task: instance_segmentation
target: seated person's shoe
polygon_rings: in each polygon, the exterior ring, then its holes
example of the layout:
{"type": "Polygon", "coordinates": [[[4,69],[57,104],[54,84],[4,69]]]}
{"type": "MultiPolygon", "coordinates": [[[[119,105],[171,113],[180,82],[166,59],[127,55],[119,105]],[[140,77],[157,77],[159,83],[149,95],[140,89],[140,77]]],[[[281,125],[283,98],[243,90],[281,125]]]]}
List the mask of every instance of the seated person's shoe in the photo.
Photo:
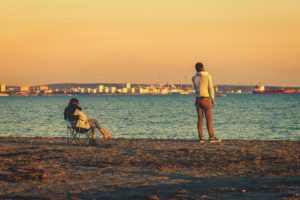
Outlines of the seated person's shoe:
{"type": "Polygon", "coordinates": [[[89,141],[89,145],[92,146],[99,146],[100,144],[97,140],[93,140],[93,139],[89,141]]]}
{"type": "Polygon", "coordinates": [[[112,136],[113,135],[106,130],[107,129],[102,128],[100,131],[102,134],[105,140],[109,140],[112,136]]]}
{"type": "Polygon", "coordinates": [[[214,138],[210,138],[209,141],[211,143],[218,143],[222,141],[222,140],[216,137],[212,137],[214,138]]]}

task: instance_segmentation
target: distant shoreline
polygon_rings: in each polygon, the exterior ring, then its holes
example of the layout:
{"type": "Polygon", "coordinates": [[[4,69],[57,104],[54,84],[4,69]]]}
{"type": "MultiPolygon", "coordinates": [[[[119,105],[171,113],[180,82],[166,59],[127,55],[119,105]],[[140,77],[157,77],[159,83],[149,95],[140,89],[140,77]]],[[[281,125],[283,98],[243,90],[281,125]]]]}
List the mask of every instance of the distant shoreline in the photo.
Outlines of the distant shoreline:
{"type": "MultiPolygon", "coordinates": [[[[99,85],[110,86],[114,86],[119,87],[124,85],[124,83],[52,83],[50,84],[35,84],[30,86],[34,87],[38,87],[41,85],[45,85],[54,88],[63,88],[82,87],[95,87],[99,85]]],[[[252,88],[256,85],[249,85],[231,84],[214,84],[214,86],[222,87],[226,87],[243,88],[252,88]]],[[[275,85],[266,85],[266,87],[271,88],[287,88],[300,89],[300,86],[295,86],[275,85]]],[[[157,85],[157,83],[131,83],[131,85],[135,87],[140,86],[144,87],[147,86],[153,85],[157,85]]],[[[185,86],[192,85],[192,83],[181,83],[183,84],[177,83],[172,83],[176,86],[185,86]]],[[[20,85],[14,85],[8,84],[7,87],[20,87],[20,85]]]]}
{"type": "MultiPolygon", "coordinates": [[[[61,84],[50,84],[35,86],[7,86],[4,84],[1,85],[0,96],[60,96],[83,95],[90,95],[94,96],[105,95],[163,95],[178,94],[185,95],[194,94],[194,90],[192,84],[168,84],[170,83],[162,84],[142,84],[120,83],[93,83],[89,84],[69,83],[65,84],[63,83],[61,84]]],[[[226,96],[226,94],[249,94],[253,92],[256,86],[230,85],[215,85],[215,91],[217,95],[222,96],[226,96]]],[[[292,93],[300,93],[300,87],[289,87],[267,86],[264,87],[271,91],[274,90],[280,90],[295,91],[292,93]]]]}

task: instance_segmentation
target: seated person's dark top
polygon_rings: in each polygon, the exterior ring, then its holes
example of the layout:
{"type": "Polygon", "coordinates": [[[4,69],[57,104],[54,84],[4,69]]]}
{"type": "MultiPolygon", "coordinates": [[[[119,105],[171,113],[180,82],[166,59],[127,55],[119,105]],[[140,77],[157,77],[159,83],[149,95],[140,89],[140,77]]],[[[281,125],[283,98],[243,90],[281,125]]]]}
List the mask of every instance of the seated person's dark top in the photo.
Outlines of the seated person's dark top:
{"type": "Polygon", "coordinates": [[[65,108],[64,115],[64,119],[68,121],[70,121],[77,122],[77,121],[79,118],[79,116],[75,116],[74,113],[76,110],[77,109],[81,109],[78,105],[74,104],[70,104],[65,108]]]}
{"type": "Polygon", "coordinates": [[[75,115],[74,114],[76,110],[77,109],[81,110],[81,106],[80,108],[77,104],[70,104],[65,108],[64,115],[64,119],[70,122],[71,127],[76,129],[77,132],[84,133],[88,131],[89,131],[89,129],[79,128],[76,127],[76,124],[79,119],[79,116],[75,115]]]}

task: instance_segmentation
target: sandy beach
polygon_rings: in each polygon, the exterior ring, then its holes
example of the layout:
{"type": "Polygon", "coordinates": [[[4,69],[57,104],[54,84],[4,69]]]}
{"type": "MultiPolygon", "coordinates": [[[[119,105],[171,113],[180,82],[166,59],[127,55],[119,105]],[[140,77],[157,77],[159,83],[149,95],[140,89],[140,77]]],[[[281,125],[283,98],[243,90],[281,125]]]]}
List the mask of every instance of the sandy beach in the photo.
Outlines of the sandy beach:
{"type": "Polygon", "coordinates": [[[292,141],[254,141],[226,140],[219,144],[212,144],[208,143],[200,144],[196,141],[190,140],[113,139],[110,144],[103,143],[98,147],[72,145],[67,147],[63,138],[26,138],[0,137],[1,146],[0,153],[1,160],[0,169],[0,199],[300,199],[300,142],[292,141]]]}

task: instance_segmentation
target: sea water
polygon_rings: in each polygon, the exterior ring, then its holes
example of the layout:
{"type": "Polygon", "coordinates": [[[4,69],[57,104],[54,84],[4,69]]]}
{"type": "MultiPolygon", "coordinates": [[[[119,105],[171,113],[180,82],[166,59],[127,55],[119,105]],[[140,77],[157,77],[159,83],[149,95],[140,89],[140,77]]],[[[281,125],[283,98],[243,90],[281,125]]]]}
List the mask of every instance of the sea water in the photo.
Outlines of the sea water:
{"type": "MultiPolygon", "coordinates": [[[[147,138],[170,139],[197,139],[197,115],[194,105],[195,95],[146,95],[86,96],[63,96],[7,97],[0,97],[0,136],[29,137],[64,137],[66,133],[66,128],[67,124],[63,118],[63,112],[71,97],[77,97],[80,101],[80,105],[88,116],[97,118],[101,125],[109,130],[115,138],[147,138]]],[[[213,124],[216,136],[225,139],[270,140],[300,140],[300,94],[279,94],[265,95],[243,94],[234,94],[224,97],[216,97],[217,104],[213,110],[213,124]]],[[[204,134],[207,139],[207,134],[206,130],[204,120],[204,134]]]]}

